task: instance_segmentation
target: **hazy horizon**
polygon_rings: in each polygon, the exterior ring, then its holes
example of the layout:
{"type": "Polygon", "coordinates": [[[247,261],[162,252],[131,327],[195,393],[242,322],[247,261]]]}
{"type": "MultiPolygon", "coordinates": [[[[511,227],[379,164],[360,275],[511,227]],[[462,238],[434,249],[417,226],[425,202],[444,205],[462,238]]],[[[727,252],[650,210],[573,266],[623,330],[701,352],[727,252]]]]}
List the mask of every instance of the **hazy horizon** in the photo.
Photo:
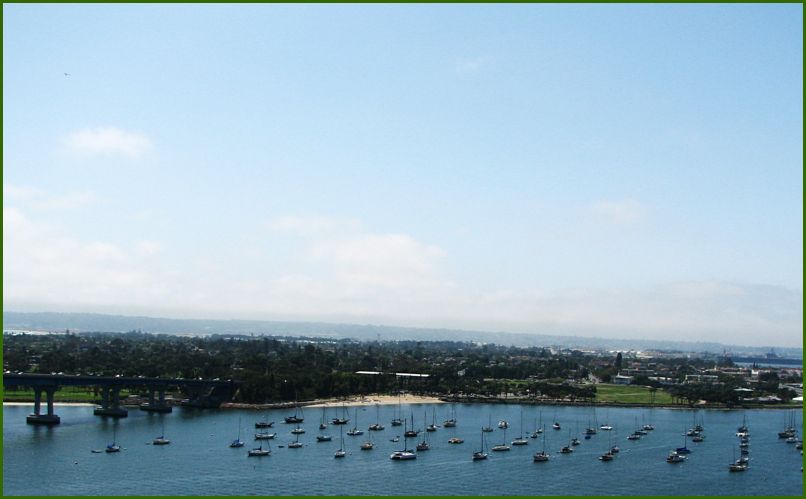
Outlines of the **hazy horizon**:
{"type": "Polygon", "coordinates": [[[803,347],[802,4],[754,5],[80,5],[4,4],[3,309],[86,311],[131,315],[340,322],[575,336],[803,347]]]}
{"type": "Polygon", "coordinates": [[[387,340],[414,341],[462,341],[492,343],[501,345],[576,348],[590,348],[627,351],[639,351],[654,350],[722,353],[726,351],[731,353],[744,352],[767,353],[772,349],[802,356],[802,344],[784,345],[759,342],[755,344],[724,343],[705,340],[690,340],[612,337],[594,337],[582,335],[555,334],[547,330],[527,332],[516,332],[503,330],[455,329],[399,324],[357,323],[299,320],[268,320],[240,318],[177,317],[114,314],[110,313],[3,310],[4,328],[10,331],[23,331],[27,330],[60,333],[67,329],[76,332],[126,332],[137,330],[150,334],[206,335],[210,334],[259,335],[298,337],[352,338],[361,341],[387,340]],[[36,324],[20,322],[25,316],[36,316],[36,324]]]}

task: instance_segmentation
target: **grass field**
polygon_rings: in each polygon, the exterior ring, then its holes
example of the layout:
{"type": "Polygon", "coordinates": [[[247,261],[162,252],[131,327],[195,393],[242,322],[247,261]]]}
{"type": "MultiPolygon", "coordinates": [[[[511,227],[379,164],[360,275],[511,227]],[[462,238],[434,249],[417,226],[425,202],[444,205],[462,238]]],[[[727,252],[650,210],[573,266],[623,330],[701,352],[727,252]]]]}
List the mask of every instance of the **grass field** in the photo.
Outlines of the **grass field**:
{"type": "MultiPolygon", "coordinates": [[[[597,384],[597,401],[608,403],[626,403],[651,404],[651,393],[649,388],[643,386],[627,385],[603,384],[597,384]]],[[[654,403],[666,405],[673,404],[671,396],[665,391],[658,389],[655,393],[655,398],[654,403]]]]}
{"type": "MultiPolygon", "coordinates": [[[[75,401],[79,402],[83,401],[90,402],[100,398],[100,395],[95,396],[92,392],[80,387],[63,387],[54,393],[55,401],[75,401]]],[[[34,394],[33,390],[4,390],[3,395],[3,401],[7,402],[30,401],[34,401],[34,394]]],[[[128,394],[128,390],[121,390],[121,398],[125,398],[128,394]]],[[[43,403],[46,399],[43,393],[42,399],[43,403]]]]}

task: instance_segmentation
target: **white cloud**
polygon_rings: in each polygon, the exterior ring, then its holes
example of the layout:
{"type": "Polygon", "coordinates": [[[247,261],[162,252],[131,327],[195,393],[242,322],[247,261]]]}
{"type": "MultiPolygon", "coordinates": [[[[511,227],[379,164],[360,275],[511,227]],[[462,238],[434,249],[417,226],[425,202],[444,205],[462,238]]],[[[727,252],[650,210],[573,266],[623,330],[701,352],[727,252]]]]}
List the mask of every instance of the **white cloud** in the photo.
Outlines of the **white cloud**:
{"type": "Polygon", "coordinates": [[[152,147],[152,142],[148,137],[140,133],[127,131],[112,127],[101,127],[92,129],[84,129],[72,133],[64,138],[64,145],[72,152],[82,156],[101,156],[120,155],[131,158],[137,158],[149,151],[152,147]]]}
{"type": "Polygon", "coordinates": [[[96,197],[92,192],[86,191],[79,191],[69,192],[65,194],[54,195],[38,188],[27,186],[19,186],[7,183],[3,183],[3,192],[4,202],[8,202],[14,205],[40,211],[61,210],[67,210],[89,205],[96,201],[96,197]]]}
{"type": "Polygon", "coordinates": [[[304,236],[312,236],[348,232],[355,232],[361,229],[361,222],[355,219],[343,219],[331,217],[319,216],[301,216],[286,215],[275,217],[268,221],[266,226],[269,230],[290,232],[304,236]]]}
{"type": "Polygon", "coordinates": [[[137,242],[134,247],[137,254],[141,256],[152,256],[158,254],[162,250],[162,246],[159,242],[153,241],[143,240],[137,242]]]}
{"type": "Polygon", "coordinates": [[[135,305],[141,304],[156,305],[164,298],[159,291],[163,288],[160,271],[141,259],[137,253],[117,245],[102,241],[82,241],[45,222],[32,219],[17,207],[3,207],[3,279],[4,299],[40,303],[69,303],[88,306],[118,304],[123,303],[135,305]]]}
{"type": "Polygon", "coordinates": [[[631,199],[625,199],[616,201],[606,200],[595,203],[590,207],[591,212],[597,220],[616,225],[630,225],[638,222],[644,219],[647,209],[643,204],[631,199]]]}
{"type": "Polygon", "coordinates": [[[365,322],[431,327],[507,330],[515,332],[621,338],[646,338],[740,344],[796,346],[802,344],[802,292],[779,287],[716,281],[693,281],[669,283],[638,289],[541,289],[538,285],[523,290],[485,289],[455,283],[449,273],[450,253],[408,234],[374,233],[359,229],[361,223],[324,217],[281,217],[269,224],[273,231],[268,248],[234,246],[231,254],[217,249],[178,258],[169,266],[170,254],[159,242],[142,239],[123,244],[112,244],[107,241],[83,241],[41,221],[34,220],[17,207],[5,207],[4,212],[3,255],[3,285],[5,302],[70,304],[86,311],[115,307],[119,314],[129,310],[202,317],[212,314],[234,318],[255,318],[365,322]],[[266,255],[281,240],[279,230],[306,235],[288,254],[266,255]]]}
{"type": "Polygon", "coordinates": [[[484,68],[488,64],[488,60],[485,56],[472,59],[465,59],[461,60],[456,63],[455,68],[458,73],[468,74],[477,72],[484,68]]]}

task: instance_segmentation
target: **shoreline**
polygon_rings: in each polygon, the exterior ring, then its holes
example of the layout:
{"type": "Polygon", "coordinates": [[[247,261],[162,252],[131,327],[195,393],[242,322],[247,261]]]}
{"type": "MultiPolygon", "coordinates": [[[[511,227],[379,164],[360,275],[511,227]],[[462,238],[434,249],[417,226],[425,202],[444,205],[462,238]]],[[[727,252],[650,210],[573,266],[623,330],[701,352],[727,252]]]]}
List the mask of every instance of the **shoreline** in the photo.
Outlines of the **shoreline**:
{"type": "MultiPolygon", "coordinates": [[[[696,404],[692,406],[680,404],[655,404],[616,402],[583,402],[563,400],[541,400],[509,398],[444,397],[407,394],[399,396],[374,394],[367,396],[358,396],[343,398],[320,399],[298,402],[281,402],[258,404],[227,402],[220,404],[220,409],[264,410],[281,409],[292,409],[297,406],[308,408],[324,408],[365,406],[407,404],[442,404],[451,403],[562,406],[605,408],[615,407],[620,408],[650,408],[686,410],[698,409],[721,410],[792,410],[803,409],[803,405],[791,404],[759,405],[751,404],[728,407],[720,404],[696,404]]],[[[55,406],[97,406],[97,403],[84,401],[67,401],[54,401],[55,406]]],[[[3,406],[27,406],[35,404],[33,399],[23,400],[3,401],[3,406]]],[[[141,400],[120,404],[125,407],[139,407],[141,400]]],[[[171,405],[181,407],[177,402],[171,405]]]]}
{"type": "Polygon", "coordinates": [[[222,403],[220,409],[246,409],[255,410],[278,409],[294,408],[296,406],[310,408],[328,408],[346,406],[395,405],[398,401],[402,404],[440,404],[445,402],[437,397],[406,394],[399,397],[392,395],[382,395],[375,394],[367,396],[358,396],[343,398],[320,399],[295,403],[289,402],[258,404],[234,403],[235,402],[222,403]]]}
{"type": "Polygon", "coordinates": [[[757,404],[751,404],[732,406],[727,406],[723,404],[715,404],[701,403],[691,406],[683,404],[667,404],[659,403],[653,404],[621,402],[583,402],[564,400],[547,400],[521,399],[513,398],[509,399],[464,397],[442,397],[441,400],[446,403],[464,403],[532,405],[585,407],[604,408],[616,407],[623,408],[654,408],[687,410],[698,409],[723,410],[744,410],[763,409],[782,410],[803,409],[803,405],[791,404],[779,404],[773,405],[757,404]]]}

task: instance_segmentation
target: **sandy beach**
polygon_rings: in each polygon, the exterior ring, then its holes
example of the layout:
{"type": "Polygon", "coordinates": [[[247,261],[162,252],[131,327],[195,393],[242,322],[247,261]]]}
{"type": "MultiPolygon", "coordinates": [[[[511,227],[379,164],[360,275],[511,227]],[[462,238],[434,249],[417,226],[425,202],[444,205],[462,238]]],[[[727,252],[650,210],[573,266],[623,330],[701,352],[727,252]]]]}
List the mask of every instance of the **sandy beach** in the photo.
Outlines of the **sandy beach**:
{"type": "Polygon", "coordinates": [[[344,399],[335,399],[327,401],[320,401],[313,404],[306,404],[306,407],[338,407],[344,405],[349,406],[372,405],[393,405],[398,403],[409,404],[435,404],[444,403],[439,398],[406,394],[399,397],[391,395],[372,395],[365,397],[356,397],[344,399]]]}
{"type": "MultiPolygon", "coordinates": [[[[420,396],[408,394],[400,396],[375,394],[364,397],[359,396],[344,398],[336,398],[303,402],[299,402],[299,406],[310,408],[350,406],[393,405],[399,402],[407,404],[439,404],[444,402],[437,397],[420,396]]],[[[221,405],[222,409],[250,409],[259,410],[270,409],[291,408],[295,406],[295,402],[289,402],[266,404],[249,404],[228,402],[221,405]]]]}

